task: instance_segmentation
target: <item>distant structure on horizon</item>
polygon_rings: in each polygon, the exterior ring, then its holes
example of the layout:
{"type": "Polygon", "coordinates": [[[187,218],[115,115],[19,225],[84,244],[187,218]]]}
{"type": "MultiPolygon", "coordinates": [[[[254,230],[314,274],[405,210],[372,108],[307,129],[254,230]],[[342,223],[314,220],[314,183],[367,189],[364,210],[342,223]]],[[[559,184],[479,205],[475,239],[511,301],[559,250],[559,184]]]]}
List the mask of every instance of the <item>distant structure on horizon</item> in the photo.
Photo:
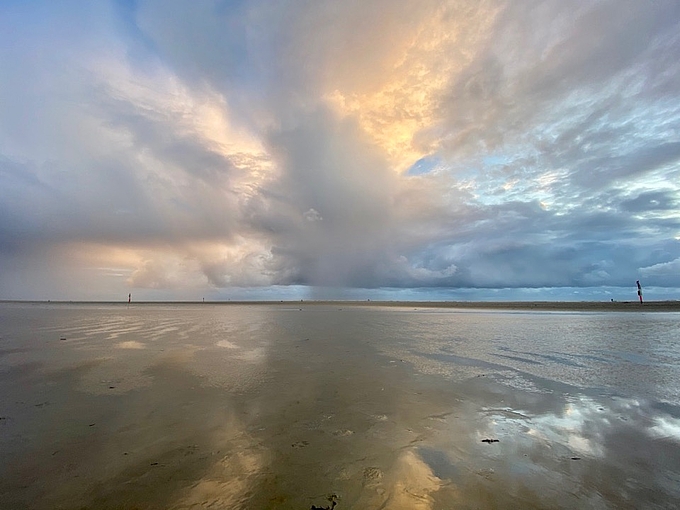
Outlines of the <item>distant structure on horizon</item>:
{"type": "Polygon", "coordinates": [[[643,304],[643,300],[642,293],[641,285],[639,280],[636,281],[637,289],[637,293],[639,298],[640,304],[643,304]]]}

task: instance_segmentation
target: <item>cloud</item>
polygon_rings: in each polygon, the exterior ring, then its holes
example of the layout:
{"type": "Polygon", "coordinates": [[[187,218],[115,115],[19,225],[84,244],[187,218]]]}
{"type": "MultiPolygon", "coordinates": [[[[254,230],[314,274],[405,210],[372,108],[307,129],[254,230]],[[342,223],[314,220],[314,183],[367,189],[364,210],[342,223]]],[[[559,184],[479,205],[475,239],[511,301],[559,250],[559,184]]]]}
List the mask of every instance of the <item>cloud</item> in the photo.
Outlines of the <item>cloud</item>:
{"type": "Polygon", "coordinates": [[[319,212],[312,208],[311,208],[303,214],[303,216],[308,222],[322,221],[323,219],[319,212]]]}
{"type": "Polygon", "coordinates": [[[676,287],[680,285],[680,257],[666,262],[658,263],[650,266],[644,267],[640,269],[640,274],[648,279],[648,283],[652,285],[667,286],[672,286],[676,287]]]}
{"type": "Polygon", "coordinates": [[[116,2],[79,7],[39,2],[2,6],[0,93],[12,99],[0,107],[0,297],[60,295],[117,296],[132,287],[147,295],[198,296],[221,289],[338,288],[526,288],[627,286],[641,274],[660,286],[678,284],[657,274],[680,257],[680,108],[676,93],[680,87],[678,6],[676,2],[526,2],[439,0],[420,2],[291,2],[274,6],[264,1],[208,2],[189,8],[183,3],[144,0],[131,4],[116,2]]]}

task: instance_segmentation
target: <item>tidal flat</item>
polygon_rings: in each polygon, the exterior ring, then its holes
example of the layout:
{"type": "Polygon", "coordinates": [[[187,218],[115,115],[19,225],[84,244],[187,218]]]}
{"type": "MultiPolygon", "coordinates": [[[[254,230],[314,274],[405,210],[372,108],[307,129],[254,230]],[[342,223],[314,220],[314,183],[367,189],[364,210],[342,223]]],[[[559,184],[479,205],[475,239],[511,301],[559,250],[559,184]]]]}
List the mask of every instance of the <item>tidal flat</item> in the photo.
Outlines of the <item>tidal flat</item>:
{"type": "Polygon", "coordinates": [[[303,303],[273,304],[144,304],[0,303],[0,509],[312,509],[490,509],[533,508],[672,509],[680,499],[680,312],[631,313],[617,309],[448,308],[417,304],[303,303]]]}

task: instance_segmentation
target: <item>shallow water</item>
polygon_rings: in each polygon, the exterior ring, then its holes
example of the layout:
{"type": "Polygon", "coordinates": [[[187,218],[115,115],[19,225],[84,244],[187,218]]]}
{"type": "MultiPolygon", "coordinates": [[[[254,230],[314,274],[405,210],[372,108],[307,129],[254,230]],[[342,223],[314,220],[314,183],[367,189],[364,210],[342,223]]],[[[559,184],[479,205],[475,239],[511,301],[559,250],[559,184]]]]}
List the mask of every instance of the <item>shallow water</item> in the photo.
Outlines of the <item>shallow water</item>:
{"type": "Polygon", "coordinates": [[[559,508],[673,508],[680,499],[680,313],[577,313],[312,305],[101,305],[5,303],[0,304],[0,508],[71,509],[308,508],[336,505],[336,509],[559,508]]]}

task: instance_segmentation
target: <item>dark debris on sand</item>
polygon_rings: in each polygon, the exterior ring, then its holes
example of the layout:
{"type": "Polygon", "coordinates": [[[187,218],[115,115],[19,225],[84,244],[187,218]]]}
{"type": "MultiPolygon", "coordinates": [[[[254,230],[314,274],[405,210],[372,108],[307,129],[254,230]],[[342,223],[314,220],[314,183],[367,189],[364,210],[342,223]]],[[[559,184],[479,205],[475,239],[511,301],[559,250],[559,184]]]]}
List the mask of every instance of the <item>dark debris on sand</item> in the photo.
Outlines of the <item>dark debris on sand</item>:
{"type": "Polygon", "coordinates": [[[334,493],[327,498],[328,500],[331,504],[330,506],[320,507],[321,506],[312,505],[310,510],[333,510],[337,504],[337,497],[334,493]]]}

